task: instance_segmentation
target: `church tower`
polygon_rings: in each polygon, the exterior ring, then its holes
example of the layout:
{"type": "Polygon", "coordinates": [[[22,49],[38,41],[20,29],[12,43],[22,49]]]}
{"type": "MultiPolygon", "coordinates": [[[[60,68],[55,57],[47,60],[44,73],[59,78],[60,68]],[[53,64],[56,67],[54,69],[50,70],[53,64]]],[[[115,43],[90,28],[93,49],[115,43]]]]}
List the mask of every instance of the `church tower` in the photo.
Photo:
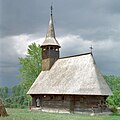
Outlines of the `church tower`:
{"type": "Polygon", "coordinates": [[[50,70],[50,69],[55,62],[59,57],[59,50],[60,46],[57,40],[56,41],[54,26],[53,20],[52,9],[53,9],[51,5],[51,13],[49,23],[48,29],[45,40],[42,44],[41,46],[42,50],[42,71],[50,70]]]}

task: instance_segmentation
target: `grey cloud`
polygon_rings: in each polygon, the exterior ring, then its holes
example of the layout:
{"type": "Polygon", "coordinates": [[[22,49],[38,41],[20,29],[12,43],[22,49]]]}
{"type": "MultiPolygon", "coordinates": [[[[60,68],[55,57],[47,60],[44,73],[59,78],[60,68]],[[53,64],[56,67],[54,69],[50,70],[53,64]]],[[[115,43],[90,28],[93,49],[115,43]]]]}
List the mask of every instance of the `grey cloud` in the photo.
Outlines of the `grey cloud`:
{"type": "Polygon", "coordinates": [[[2,86],[6,86],[11,87],[19,83],[19,81],[20,81],[17,77],[19,73],[18,70],[19,66],[15,67],[13,66],[7,67],[9,66],[4,67],[6,66],[2,67],[2,70],[0,65],[0,88],[2,86]]]}
{"type": "Polygon", "coordinates": [[[43,21],[47,21],[48,13],[49,12],[47,9],[47,11],[43,8],[48,8],[48,5],[46,6],[45,2],[37,0],[32,1],[30,0],[11,0],[13,1],[7,0],[2,0],[2,16],[1,14],[2,20],[1,26],[2,28],[2,36],[9,35],[18,35],[24,33],[33,33],[39,30],[42,30],[46,23],[46,22],[43,21]]]}
{"type": "Polygon", "coordinates": [[[104,47],[103,47],[100,49],[97,48],[97,46],[93,46],[95,47],[94,50],[94,54],[96,62],[98,66],[104,75],[105,74],[109,74],[120,75],[120,50],[119,45],[120,47],[120,41],[116,41],[112,40],[111,42],[112,46],[106,49],[104,49],[108,46],[107,42],[104,43],[104,47]]]}
{"type": "MultiPolygon", "coordinates": [[[[113,40],[106,40],[108,41],[104,40],[106,41],[102,41],[98,42],[98,41],[93,42],[93,54],[97,65],[99,69],[100,69],[103,74],[109,74],[120,75],[120,50],[119,45],[120,47],[120,41],[113,42],[115,41],[113,40]]],[[[61,51],[61,56],[66,56],[79,54],[87,52],[90,52],[90,49],[89,48],[92,43],[92,42],[88,41],[90,40],[85,40],[79,36],[75,37],[76,36],[69,36],[69,38],[64,38],[64,42],[62,39],[61,46],[62,46],[61,51]]]]}
{"type": "Polygon", "coordinates": [[[19,64],[18,57],[20,57],[18,53],[17,54],[15,47],[14,49],[15,43],[16,42],[12,39],[8,37],[1,39],[0,40],[0,86],[6,86],[6,85],[10,87],[18,83],[19,82],[17,76],[19,72],[18,73],[19,64]]]}
{"type": "Polygon", "coordinates": [[[12,38],[6,37],[2,39],[1,37],[0,42],[0,47],[1,45],[0,52],[0,56],[1,60],[0,58],[0,63],[4,63],[2,62],[7,63],[13,64],[17,63],[16,57],[18,57],[18,54],[15,48],[14,49],[15,43],[15,42],[12,38]]]}
{"type": "MultiPolygon", "coordinates": [[[[65,33],[79,33],[81,29],[82,30],[87,31],[88,29],[91,30],[98,28],[99,28],[101,32],[103,28],[108,29],[110,29],[111,25],[113,26],[116,25],[116,21],[118,24],[118,21],[114,15],[115,11],[119,12],[118,7],[116,7],[120,2],[120,1],[116,0],[115,1],[111,0],[103,0],[99,1],[93,0],[75,0],[77,1],[69,0],[65,1],[61,0],[62,1],[54,1],[54,12],[53,10],[56,25],[56,29],[65,29],[63,30],[67,32],[65,33]]],[[[50,10],[49,12],[50,1],[42,0],[36,0],[32,1],[28,0],[12,0],[12,2],[8,0],[1,0],[2,6],[2,26],[1,24],[2,30],[2,34],[3,36],[8,35],[13,35],[25,33],[31,33],[40,32],[46,31],[50,10]]],[[[95,37],[95,34],[91,34],[91,36],[95,37]]],[[[119,15],[120,14],[116,15],[119,16],[119,15]]],[[[84,34],[83,37],[85,36],[84,34]]]]}
{"type": "MultiPolygon", "coordinates": [[[[120,64],[119,66],[120,62],[120,59],[119,61],[120,55],[116,54],[116,52],[120,53],[120,50],[119,49],[115,51],[112,50],[107,52],[103,50],[103,52],[101,49],[102,55],[99,51],[99,54],[96,50],[95,54],[94,54],[97,65],[103,74],[108,74],[109,75],[111,74],[114,75],[112,74],[116,75],[120,75],[120,64]]],[[[118,46],[120,45],[119,43],[118,46]]],[[[115,47],[114,49],[116,49],[115,47]]]]}
{"type": "Polygon", "coordinates": [[[64,13],[64,14],[57,15],[56,22],[57,20],[58,27],[65,28],[65,29],[68,33],[77,34],[81,35],[84,39],[99,40],[106,40],[110,37],[115,35],[119,31],[113,31],[114,28],[118,28],[120,24],[119,22],[120,18],[120,14],[116,14],[114,11],[114,10],[119,3],[120,5],[120,1],[106,0],[94,1],[96,0],[92,0],[90,1],[78,2],[73,1],[73,4],[71,4],[65,7],[66,9],[65,11],[60,9],[60,5],[59,8],[58,6],[59,12],[64,13]],[[77,6],[76,4],[77,2],[77,6]],[[69,11],[70,9],[70,13],[69,11]]]}
{"type": "MultiPolygon", "coordinates": [[[[119,75],[120,66],[119,65],[120,55],[117,53],[120,53],[119,47],[120,45],[119,40],[120,42],[120,9],[119,4],[120,6],[120,0],[73,0],[60,0],[52,2],[54,8],[53,13],[55,25],[56,35],[59,39],[61,36],[72,35],[76,35],[80,36],[81,38],[78,37],[77,41],[73,38],[68,39],[62,43],[61,54],[63,56],[82,53],[83,52],[89,51],[89,44],[81,43],[80,39],[82,38],[84,42],[89,41],[93,41],[97,42],[102,41],[107,41],[111,39],[114,47],[106,51],[105,45],[102,49],[94,48],[94,52],[96,61],[99,67],[103,73],[114,74],[119,75]],[[117,45],[114,44],[116,41],[117,45]]],[[[18,58],[20,55],[16,50],[15,45],[15,41],[10,37],[12,36],[24,34],[36,34],[36,38],[43,37],[45,36],[47,30],[49,17],[50,13],[50,9],[51,1],[45,0],[0,0],[0,37],[1,35],[0,42],[0,75],[2,80],[3,80],[0,84],[5,85],[5,82],[10,85],[12,82],[16,84],[15,80],[18,73],[19,63],[18,58]],[[7,81],[5,81],[10,79],[11,83],[7,81]]],[[[18,44],[21,44],[20,40],[18,44]]],[[[35,39],[33,36],[33,41],[35,39]]],[[[93,46],[96,47],[98,46],[93,46]]]]}

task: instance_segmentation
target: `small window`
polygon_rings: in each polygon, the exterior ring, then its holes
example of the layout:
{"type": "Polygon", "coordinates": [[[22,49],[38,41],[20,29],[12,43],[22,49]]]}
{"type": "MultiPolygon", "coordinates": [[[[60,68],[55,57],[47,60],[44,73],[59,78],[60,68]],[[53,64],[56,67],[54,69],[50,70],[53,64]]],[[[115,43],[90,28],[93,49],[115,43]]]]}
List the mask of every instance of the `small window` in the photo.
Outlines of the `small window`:
{"type": "Polygon", "coordinates": [[[53,50],[53,47],[50,47],[51,50],[53,50]]]}

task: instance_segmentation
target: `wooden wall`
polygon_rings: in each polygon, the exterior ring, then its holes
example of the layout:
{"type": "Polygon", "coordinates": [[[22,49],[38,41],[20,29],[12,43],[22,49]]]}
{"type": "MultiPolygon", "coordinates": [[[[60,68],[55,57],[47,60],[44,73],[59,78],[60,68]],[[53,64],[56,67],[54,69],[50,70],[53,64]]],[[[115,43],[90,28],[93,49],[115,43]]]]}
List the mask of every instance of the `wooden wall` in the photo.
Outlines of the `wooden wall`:
{"type": "Polygon", "coordinates": [[[77,95],[79,96],[75,95],[34,95],[32,96],[33,100],[33,106],[37,107],[36,106],[36,100],[39,96],[40,100],[40,107],[43,109],[51,109],[55,110],[53,109],[65,110],[71,112],[97,112],[101,112],[105,110],[106,110],[106,106],[105,102],[106,98],[105,96],[93,96],[77,95]]]}
{"type": "Polygon", "coordinates": [[[50,70],[50,69],[57,60],[59,58],[46,58],[48,59],[43,59],[42,62],[42,71],[50,70]]]}
{"type": "Polygon", "coordinates": [[[47,46],[45,47],[46,46],[42,47],[42,71],[50,70],[50,69],[52,66],[56,61],[59,57],[59,47],[57,46],[47,46]]]}
{"type": "Polygon", "coordinates": [[[107,99],[103,96],[75,96],[74,101],[74,112],[92,112],[90,111],[95,112],[101,112],[105,110],[105,107],[107,107],[105,102],[106,100],[107,99]]]}

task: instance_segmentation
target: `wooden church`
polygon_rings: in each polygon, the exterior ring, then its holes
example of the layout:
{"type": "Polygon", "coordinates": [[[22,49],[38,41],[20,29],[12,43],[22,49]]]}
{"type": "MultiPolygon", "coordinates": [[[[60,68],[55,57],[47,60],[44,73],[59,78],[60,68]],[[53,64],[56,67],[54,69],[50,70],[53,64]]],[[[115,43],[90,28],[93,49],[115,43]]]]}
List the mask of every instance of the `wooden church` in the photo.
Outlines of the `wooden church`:
{"type": "Polygon", "coordinates": [[[61,47],[56,39],[54,27],[52,11],[52,6],[51,8],[51,12],[49,24],[48,29],[45,40],[41,46],[42,50],[42,70],[41,72],[27,93],[27,94],[31,95],[32,99],[32,108],[35,109],[33,108],[39,109],[43,111],[66,112],[74,113],[77,112],[79,113],[84,112],[101,112],[108,111],[108,108],[106,104],[106,99],[109,95],[113,95],[110,89],[96,65],[92,52],[60,58],[59,55],[59,51],[60,47],[61,47]]]}

